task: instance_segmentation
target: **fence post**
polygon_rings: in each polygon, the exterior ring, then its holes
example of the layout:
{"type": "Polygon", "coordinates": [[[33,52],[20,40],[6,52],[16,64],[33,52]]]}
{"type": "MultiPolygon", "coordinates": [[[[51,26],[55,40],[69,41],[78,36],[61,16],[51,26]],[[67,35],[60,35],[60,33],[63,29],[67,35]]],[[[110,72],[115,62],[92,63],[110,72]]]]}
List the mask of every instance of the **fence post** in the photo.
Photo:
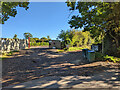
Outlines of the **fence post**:
{"type": "Polygon", "coordinates": [[[30,37],[28,37],[28,48],[30,48],[30,37]]]}

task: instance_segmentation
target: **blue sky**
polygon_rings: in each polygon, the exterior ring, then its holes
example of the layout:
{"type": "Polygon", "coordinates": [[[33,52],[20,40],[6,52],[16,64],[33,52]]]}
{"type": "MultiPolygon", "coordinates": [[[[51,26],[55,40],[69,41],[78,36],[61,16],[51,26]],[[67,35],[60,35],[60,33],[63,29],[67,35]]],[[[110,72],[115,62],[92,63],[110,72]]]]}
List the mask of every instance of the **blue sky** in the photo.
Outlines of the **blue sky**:
{"type": "Polygon", "coordinates": [[[66,3],[62,2],[31,2],[29,5],[29,9],[27,11],[23,8],[17,8],[18,12],[19,13],[15,16],[17,17],[10,17],[10,19],[3,25],[2,26],[2,37],[5,38],[13,38],[14,34],[17,34],[18,36],[18,38],[24,38],[23,33],[28,32],[30,32],[33,36],[34,37],[39,37],[37,38],[46,37],[48,34],[52,39],[56,39],[61,30],[65,30],[70,29],[68,22],[74,13],[75,14],[79,14],[77,13],[79,12],[75,11],[70,15],[70,12],[68,7],[67,7],[66,3]],[[69,18],[69,14],[70,16],[69,18]]]}

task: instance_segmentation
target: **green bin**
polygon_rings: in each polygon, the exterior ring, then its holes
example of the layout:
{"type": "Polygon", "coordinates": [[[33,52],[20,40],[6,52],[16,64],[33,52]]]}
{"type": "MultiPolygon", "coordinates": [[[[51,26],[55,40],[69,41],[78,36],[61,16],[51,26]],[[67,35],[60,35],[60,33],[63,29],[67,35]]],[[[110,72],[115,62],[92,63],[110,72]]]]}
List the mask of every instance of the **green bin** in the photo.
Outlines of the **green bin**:
{"type": "Polygon", "coordinates": [[[95,51],[89,50],[88,51],[87,59],[90,61],[88,62],[91,62],[95,61],[95,51]]]}
{"type": "Polygon", "coordinates": [[[82,49],[82,53],[84,58],[87,58],[88,50],[90,49],[82,49]]]}

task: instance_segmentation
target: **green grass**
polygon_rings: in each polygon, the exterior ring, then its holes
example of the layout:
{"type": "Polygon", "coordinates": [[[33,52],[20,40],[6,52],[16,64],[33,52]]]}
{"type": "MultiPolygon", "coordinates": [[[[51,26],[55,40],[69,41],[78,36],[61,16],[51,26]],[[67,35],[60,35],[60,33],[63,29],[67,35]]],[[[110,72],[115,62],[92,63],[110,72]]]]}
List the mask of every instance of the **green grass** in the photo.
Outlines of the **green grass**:
{"type": "Polygon", "coordinates": [[[5,59],[10,57],[8,56],[0,56],[0,60],[4,60],[5,59]]]}
{"type": "Polygon", "coordinates": [[[66,51],[71,51],[82,50],[84,48],[80,47],[68,47],[70,48],[66,51]]]}
{"type": "Polygon", "coordinates": [[[74,51],[81,50],[86,48],[90,49],[89,48],[88,46],[83,46],[81,47],[68,47],[70,48],[66,49],[67,48],[61,49],[56,50],[59,52],[63,52],[74,51]]]}
{"type": "Polygon", "coordinates": [[[19,50],[13,50],[15,51],[11,51],[5,54],[7,56],[12,56],[14,54],[12,53],[19,52],[19,50]]]}
{"type": "Polygon", "coordinates": [[[85,49],[85,48],[90,49],[90,47],[88,46],[83,46],[79,47],[68,47],[70,48],[66,51],[75,51],[85,49]]]}
{"type": "Polygon", "coordinates": [[[63,49],[57,49],[57,52],[61,52],[59,53],[64,52],[66,51],[63,49]]]}
{"type": "Polygon", "coordinates": [[[11,55],[12,57],[15,52],[20,52],[17,50],[13,50],[15,51],[11,51],[6,53],[2,53],[1,57],[0,55],[0,60],[3,60],[10,57],[11,55]]]}
{"type": "Polygon", "coordinates": [[[69,47],[69,49],[64,49],[66,48],[62,49],[57,49],[57,52],[61,52],[59,53],[64,52],[73,51],[82,50],[84,48],[80,47],[69,47]]]}

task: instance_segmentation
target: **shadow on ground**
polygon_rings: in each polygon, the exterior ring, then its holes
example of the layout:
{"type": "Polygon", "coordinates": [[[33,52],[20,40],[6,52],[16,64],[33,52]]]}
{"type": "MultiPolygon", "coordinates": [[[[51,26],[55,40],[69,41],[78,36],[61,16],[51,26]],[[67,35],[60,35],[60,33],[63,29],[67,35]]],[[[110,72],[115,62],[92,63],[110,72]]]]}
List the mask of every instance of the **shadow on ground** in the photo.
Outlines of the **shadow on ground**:
{"type": "Polygon", "coordinates": [[[56,53],[55,49],[43,48],[32,48],[34,49],[24,50],[22,51],[14,57],[12,58],[4,59],[2,62],[2,70],[3,84],[2,82],[3,87],[10,85],[18,84],[21,83],[32,80],[36,79],[41,78],[42,81],[34,81],[36,82],[32,81],[31,83],[36,83],[36,86],[29,86],[29,84],[24,84],[27,86],[22,85],[17,87],[28,87],[39,88],[66,87],[76,87],[80,86],[83,87],[87,85],[89,89],[89,87],[90,87],[88,83],[94,87],[96,84],[98,87],[107,86],[111,87],[116,86],[114,87],[120,86],[120,74],[119,70],[118,65],[114,64],[106,64],[106,62],[98,62],[88,63],[88,61],[84,59],[83,59],[81,51],[77,52],[57,53],[56,53]],[[80,60],[79,65],[76,65],[75,60],[80,60]],[[100,83],[98,82],[103,83],[100,85],[98,85],[100,83]],[[98,84],[95,83],[96,81],[98,84]],[[45,82],[42,82],[44,81],[45,79],[45,82]],[[65,87],[64,85],[65,83],[65,87]]]}

